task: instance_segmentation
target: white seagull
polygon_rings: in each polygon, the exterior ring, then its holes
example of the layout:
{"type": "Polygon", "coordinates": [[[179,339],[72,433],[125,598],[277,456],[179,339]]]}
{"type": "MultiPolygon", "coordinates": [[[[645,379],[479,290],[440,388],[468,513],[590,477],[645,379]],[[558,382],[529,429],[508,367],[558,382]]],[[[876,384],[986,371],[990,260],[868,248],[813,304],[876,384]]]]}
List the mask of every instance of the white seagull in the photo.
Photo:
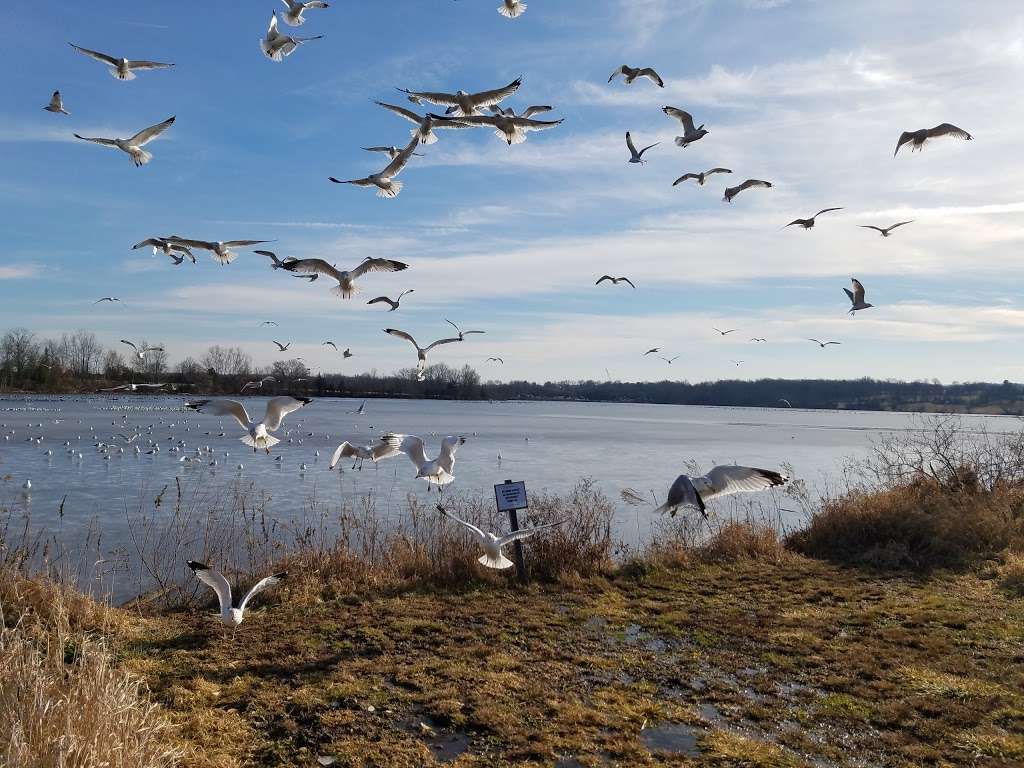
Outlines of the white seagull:
{"type": "Polygon", "coordinates": [[[453,116],[467,116],[479,114],[479,109],[497,104],[517,91],[522,81],[521,76],[503,87],[487,91],[475,93],[470,93],[460,90],[453,94],[438,92],[419,92],[398,88],[400,92],[405,93],[411,102],[420,104],[424,101],[434,104],[449,107],[453,116]]]}
{"type": "Polygon", "coordinates": [[[85,55],[96,60],[109,65],[112,76],[123,81],[135,80],[134,70],[145,70],[169,68],[175,64],[143,60],[129,60],[125,58],[117,58],[95,51],[81,47],[69,42],[72,48],[85,55]]]}
{"type": "Polygon", "coordinates": [[[865,289],[861,282],[855,278],[851,278],[852,290],[847,288],[843,289],[850,300],[851,306],[849,314],[853,315],[857,311],[873,307],[873,305],[864,301],[865,297],[865,289]]]}
{"type": "Polygon", "coordinates": [[[365,274],[372,272],[395,272],[407,269],[409,264],[385,258],[373,258],[367,257],[355,268],[350,271],[346,270],[340,270],[321,259],[303,259],[284,262],[282,268],[293,273],[325,275],[337,281],[338,285],[331,291],[342,298],[347,299],[359,292],[359,288],[355,284],[355,280],[365,274]]]}
{"type": "Polygon", "coordinates": [[[417,380],[423,381],[425,377],[426,359],[427,352],[437,346],[450,343],[461,342],[463,338],[446,338],[435,341],[424,348],[419,346],[413,337],[408,333],[401,330],[391,328],[387,328],[383,331],[388,334],[408,341],[416,348],[418,360],[417,365],[417,380]]]}
{"type": "Polygon", "coordinates": [[[226,626],[235,628],[244,620],[244,612],[249,602],[255,595],[269,587],[276,585],[288,575],[288,571],[283,571],[264,578],[256,583],[244,596],[237,607],[233,606],[231,587],[226,578],[219,572],[202,563],[190,560],[186,563],[199,580],[212,588],[218,596],[220,611],[219,620],[226,626]]]}
{"type": "Polygon", "coordinates": [[[423,440],[417,436],[398,434],[387,434],[381,438],[389,447],[407,455],[418,471],[416,478],[428,480],[428,489],[431,484],[442,486],[454,481],[454,468],[456,453],[459,446],[465,443],[465,438],[461,436],[447,436],[442,441],[440,451],[436,459],[429,459],[425,456],[423,440]]]}
{"type": "Polygon", "coordinates": [[[657,142],[644,148],[638,152],[631,138],[631,134],[628,130],[625,135],[626,145],[630,152],[631,156],[628,162],[631,163],[643,164],[647,162],[642,159],[643,154],[651,148],[661,143],[657,142]]]}
{"type": "Polygon", "coordinates": [[[114,302],[120,303],[121,299],[117,297],[103,297],[96,300],[94,304],[105,302],[115,303],[114,302]]]}
{"type": "Polygon", "coordinates": [[[415,134],[410,142],[384,169],[379,172],[360,179],[343,180],[333,177],[329,177],[330,181],[340,184],[349,184],[366,187],[377,186],[377,197],[392,198],[397,197],[403,187],[403,182],[395,180],[396,176],[405,168],[419,143],[419,137],[415,134]]]}
{"type": "Polygon", "coordinates": [[[153,156],[140,148],[159,136],[174,123],[175,117],[173,116],[162,122],[144,129],[127,139],[115,138],[87,137],[74,133],[75,137],[81,140],[120,149],[128,154],[136,167],[140,167],[150,162],[153,156]]]}
{"type": "Polygon", "coordinates": [[[703,172],[697,173],[687,173],[682,175],[673,182],[673,187],[690,179],[696,180],[699,186],[703,186],[706,181],[706,177],[720,173],[733,173],[730,169],[719,167],[715,167],[703,172]]]}
{"type": "Polygon", "coordinates": [[[270,22],[266,36],[260,40],[260,47],[266,57],[276,62],[280,62],[292,53],[302,44],[314,40],[321,39],[323,35],[307,37],[297,37],[285,34],[279,31],[276,10],[270,22]]]}
{"type": "Polygon", "coordinates": [[[800,218],[794,220],[787,224],[784,228],[789,226],[798,225],[807,230],[812,229],[815,225],[815,221],[817,217],[824,213],[832,211],[843,210],[843,207],[832,207],[830,208],[822,209],[814,215],[806,219],[800,218]]]}
{"type": "MultiPolygon", "coordinates": [[[[535,120],[524,117],[509,116],[502,114],[488,115],[473,115],[455,118],[460,122],[477,127],[489,126],[494,127],[494,135],[509,145],[520,144],[526,141],[528,132],[546,130],[562,124],[562,119],[551,121],[535,120]]],[[[440,116],[431,114],[431,119],[444,119],[440,116]]]]}
{"type": "Polygon", "coordinates": [[[566,521],[562,521],[518,530],[500,537],[493,533],[484,531],[477,527],[457,517],[439,506],[439,510],[445,516],[468,529],[486,554],[478,558],[478,562],[489,568],[496,569],[509,569],[514,563],[503,555],[502,548],[514,542],[525,539],[541,531],[559,526],[566,521]]]}
{"type": "Polygon", "coordinates": [[[834,341],[826,341],[824,342],[817,339],[809,338],[807,340],[818,344],[820,348],[824,349],[829,345],[840,345],[842,342],[834,341]]]}
{"type": "Polygon", "coordinates": [[[968,132],[949,123],[943,123],[930,129],[921,129],[914,131],[904,131],[900,136],[894,152],[894,158],[904,144],[911,143],[911,153],[915,150],[921,151],[928,140],[944,137],[957,138],[970,141],[973,137],[968,132]]]}
{"type": "Polygon", "coordinates": [[[674,107],[666,106],[661,109],[668,116],[677,119],[683,127],[684,135],[675,137],[674,141],[677,146],[684,148],[690,144],[699,140],[709,133],[702,123],[699,127],[695,127],[691,114],[684,110],[674,107]]]}
{"type": "Polygon", "coordinates": [[[242,443],[253,448],[254,452],[261,448],[270,454],[270,448],[281,441],[267,433],[280,429],[284,416],[299,409],[312,402],[312,398],[300,397],[282,396],[271,398],[266,405],[266,410],[263,420],[259,422],[252,421],[243,405],[236,401],[228,399],[200,400],[186,403],[185,407],[199,412],[222,416],[229,415],[234,417],[243,428],[249,433],[240,439],[242,443]]]}
{"type": "Polygon", "coordinates": [[[907,221],[899,222],[886,228],[882,228],[871,225],[857,225],[861,228],[868,228],[879,232],[882,237],[890,237],[892,230],[913,222],[915,220],[909,220],[907,221]]]}
{"type": "Polygon", "coordinates": [[[152,352],[162,352],[165,350],[161,347],[146,347],[141,349],[132,342],[127,340],[122,339],[120,342],[129,346],[133,349],[136,356],[139,360],[144,360],[147,353],[152,352]]]}
{"type": "Polygon", "coordinates": [[[451,325],[457,331],[458,335],[460,341],[463,340],[465,335],[474,334],[484,334],[487,332],[480,330],[463,330],[457,325],[451,321],[445,318],[445,322],[451,325]]]}
{"type": "Polygon", "coordinates": [[[513,108],[503,108],[499,105],[493,105],[488,108],[493,114],[502,115],[510,117],[519,117],[530,118],[537,114],[551,111],[555,108],[547,105],[533,105],[526,108],[521,115],[517,115],[513,108]]]}
{"type": "Polygon", "coordinates": [[[707,520],[706,502],[717,497],[742,492],[755,492],[785,484],[789,478],[775,471],[735,465],[723,465],[715,467],[705,475],[700,477],[693,477],[683,474],[678,477],[669,489],[666,502],[653,511],[657,513],[670,513],[673,517],[681,506],[696,507],[707,520]]]}
{"type": "Polygon", "coordinates": [[[66,110],[63,105],[62,97],[60,91],[56,89],[53,93],[50,101],[47,106],[43,107],[44,110],[55,113],[60,113],[66,115],[71,115],[66,110]]]}
{"type": "Polygon", "coordinates": [[[429,114],[421,116],[403,107],[377,101],[375,103],[384,108],[401,116],[416,125],[416,128],[411,129],[410,134],[424,145],[429,145],[437,142],[438,138],[432,131],[443,129],[470,129],[474,126],[448,119],[440,120],[433,119],[429,114]]]}
{"type": "Polygon", "coordinates": [[[381,460],[399,455],[401,451],[383,438],[375,444],[370,446],[353,445],[347,441],[342,442],[335,451],[332,457],[329,469],[333,470],[342,458],[354,458],[352,469],[359,468],[361,471],[363,461],[369,459],[375,464],[381,460]]]}
{"type": "MultiPolygon", "coordinates": [[[[381,146],[361,147],[364,151],[373,152],[386,153],[392,161],[394,159],[402,152],[402,149],[392,145],[390,146],[381,146]]],[[[423,156],[422,154],[413,152],[413,156],[423,156]]]]}
{"type": "Polygon", "coordinates": [[[271,341],[278,347],[280,352],[284,352],[288,350],[291,346],[291,342],[284,344],[275,340],[271,341]]]}
{"type": "Polygon", "coordinates": [[[283,15],[283,19],[288,25],[296,27],[303,25],[305,23],[304,12],[308,9],[325,9],[331,6],[322,0],[307,0],[304,2],[301,0],[281,0],[288,9],[283,15]]]}
{"type": "Polygon", "coordinates": [[[513,19],[517,18],[521,15],[528,9],[528,4],[520,0],[502,0],[502,4],[497,7],[497,12],[506,18],[513,19]]]}
{"type": "Polygon", "coordinates": [[[624,64],[614,71],[608,79],[609,84],[619,75],[623,76],[626,84],[631,84],[638,78],[645,77],[660,87],[664,88],[664,83],[662,79],[654,69],[649,67],[643,68],[634,68],[624,64]]]}
{"type": "Polygon", "coordinates": [[[174,243],[161,238],[148,238],[133,245],[132,248],[134,250],[148,246],[151,246],[153,255],[156,255],[158,252],[173,258],[175,253],[179,253],[191,259],[192,263],[196,263],[196,259],[189,249],[189,248],[179,243],[174,243]]]}
{"type": "Polygon", "coordinates": [[[758,187],[770,188],[773,186],[770,182],[754,179],[748,179],[737,186],[726,188],[723,198],[724,201],[731,203],[733,198],[741,192],[747,189],[758,187]]]}
{"type": "Polygon", "coordinates": [[[174,235],[162,239],[171,243],[197,249],[209,251],[213,259],[222,265],[227,265],[234,261],[238,255],[231,248],[247,247],[274,241],[256,240],[210,241],[195,240],[174,235]]]}
{"type": "Polygon", "coordinates": [[[254,253],[265,256],[271,259],[272,263],[271,266],[273,270],[285,268],[288,262],[297,260],[292,257],[288,257],[283,261],[277,257],[274,252],[266,250],[254,250],[254,253]]]}
{"type": "Polygon", "coordinates": [[[387,311],[391,312],[395,311],[399,308],[402,297],[415,291],[412,289],[408,289],[400,293],[397,298],[393,300],[386,296],[380,296],[370,300],[366,304],[371,305],[377,303],[387,303],[391,308],[387,311]]]}
{"type": "Polygon", "coordinates": [[[269,382],[276,382],[276,379],[272,376],[268,376],[256,381],[251,381],[246,383],[242,388],[241,392],[245,392],[246,390],[251,388],[256,389],[262,389],[265,384],[269,382]]]}

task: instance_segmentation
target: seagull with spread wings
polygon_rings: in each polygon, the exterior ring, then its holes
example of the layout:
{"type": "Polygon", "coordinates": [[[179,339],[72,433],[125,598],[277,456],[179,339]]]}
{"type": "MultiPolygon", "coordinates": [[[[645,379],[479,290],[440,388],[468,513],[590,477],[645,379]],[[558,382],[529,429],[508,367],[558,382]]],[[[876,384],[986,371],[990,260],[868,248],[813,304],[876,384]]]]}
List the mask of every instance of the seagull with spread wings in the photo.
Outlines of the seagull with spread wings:
{"type": "Polygon", "coordinates": [[[457,325],[451,321],[445,318],[445,322],[452,326],[457,331],[459,340],[462,341],[465,335],[474,334],[484,334],[487,332],[480,330],[463,330],[457,325]]]}
{"type": "Polygon", "coordinates": [[[447,436],[442,441],[439,455],[434,459],[428,459],[425,454],[423,440],[417,436],[400,434],[387,434],[381,438],[388,446],[406,455],[417,469],[416,479],[426,479],[429,488],[431,484],[439,486],[447,485],[454,481],[454,466],[458,447],[466,442],[463,436],[447,436]]]}
{"type": "Polygon", "coordinates": [[[174,258],[176,254],[182,254],[191,259],[192,263],[196,263],[196,260],[189,248],[179,243],[171,242],[162,238],[155,237],[151,237],[137,243],[132,246],[133,251],[134,250],[148,246],[152,246],[152,254],[155,255],[159,252],[174,258]]]}
{"type": "MultiPolygon", "coordinates": [[[[389,160],[394,160],[404,149],[392,146],[383,146],[361,147],[364,151],[372,152],[385,153],[389,156],[389,160]]],[[[422,154],[413,152],[413,156],[423,156],[422,154]]]]}
{"type": "Polygon", "coordinates": [[[894,229],[913,222],[915,220],[909,220],[907,221],[899,222],[886,228],[882,228],[871,225],[857,225],[861,228],[868,228],[879,232],[882,237],[889,237],[894,229]]]}
{"type": "Polygon", "coordinates": [[[608,275],[603,275],[595,282],[595,286],[600,284],[605,281],[611,281],[612,285],[617,285],[621,282],[624,282],[634,288],[636,287],[628,277],[615,277],[608,275]]]}
{"type": "Polygon", "coordinates": [[[809,230],[815,226],[815,218],[826,212],[842,210],[844,209],[841,207],[833,207],[829,208],[823,209],[807,219],[800,218],[796,219],[787,224],[784,228],[795,225],[799,225],[806,230],[809,230]]]}
{"type": "Polygon", "coordinates": [[[175,235],[163,238],[170,243],[207,251],[211,253],[211,257],[222,265],[227,265],[234,261],[238,255],[232,249],[267,243],[274,241],[258,240],[208,241],[185,238],[175,235]]]}
{"type": "Polygon", "coordinates": [[[140,167],[150,162],[153,157],[151,153],[145,151],[141,148],[159,136],[174,123],[175,117],[173,116],[162,122],[144,129],[126,139],[117,138],[87,137],[74,133],[75,138],[85,141],[119,149],[127,153],[135,166],[140,167]]]}
{"type": "Polygon", "coordinates": [[[288,257],[283,261],[277,257],[276,253],[268,250],[254,250],[254,253],[265,256],[271,259],[271,268],[274,270],[285,268],[288,262],[295,261],[294,257],[288,257]]]}
{"type": "Polygon", "coordinates": [[[612,73],[607,80],[610,84],[617,76],[622,75],[626,84],[629,85],[639,78],[646,78],[660,87],[664,88],[664,83],[662,79],[654,69],[649,67],[640,68],[636,68],[623,64],[612,73]]]}
{"type": "Polygon", "coordinates": [[[321,39],[324,35],[319,35],[308,37],[297,37],[279,32],[276,10],[269,24],[267,33],[260,41],[260,47],[266,57],[274,62],[280,62],[296,50],[300,45],[313,40],[321,39]]]}
{"type": "Polygon", "coordinates": [[[855,278],[851,278],[852,290],[847,288],[843,289],[852,304],[848,314],[854,315],[857,310],[858,311],[873,307],[873,305],[865,302],[865,289],[862,283],[855,278]]]}
{"type": "Polygon", "coordinates": [[[503,365],[504,361],[502,357],[488,357],[485,362],[497,362],[503,365]]]}
{"type": "Polygon", "coordinates": [[[132,348],[136,357],[140,360],[144,360],[146,355],[151,352],[163,352],[165,351],[163,347],[145,347],[141,348],[132,342],[131,341],[122,339],[120,342],[132,348]]]}
{"type": "Polygon", "coordinates": [[[497,7],[497,12],[503,16],[510,19],[514,19],[519,17],[528,9],[528,5],[522,0],[502,0],[502,4],[497,7]]]}
{"type": "Polygon", "coordinates": [[[56,89],[53,93],[50,101],[43,109],[50,112],[71,115],[64,107],[62,97],[60,91],[56,89]]]}
{"type": "Polygon", "coordinates": [[[450,119],[441,120],[432,118],[429,114],[422,116],[406,108],[382,102],[376,100],[376,104],[402,117],[416,125],[409,133],[423,145],[429,145],[437,142],[438,138],[434,133],[435,130],[455,129],[470,130],[473,126],[450,119]]]}
{"type": "Polygon", "coordinates": [[[382,437],[376,444],[368,446],[355,445],[346,441],[342,442],[335,451],[332,457],[329,469],[333,470],[342,458],[354,458],[352,469],[362,469],[363,460],[369,459],[376,465],[378,461],[399,455],[402,451],[388,442],[382,437]]]}
{"type": "Polygon", "coordinates": [[[661,143],[657,142],[644,148],[638,152],[631,138],[631,134],[628,130],[625,135],[626,144],[631,156],[628,162],[630,163],[643,164],[646,162],[643,158],[643,154],[650,149],[661,143]]]}
{"type": "Polygon", "coordinates": [[[649,349],[642,355],[645,356],[654,353],[660,352],[661,348],[657,347],[649,349]]]}
{"type": "Polygon", "coordinates": [[[415,348],[417,352],[417,380],[423,381],[425,377],[425,370],[427,363],[427,353],[432,349],[440,345],[459,342],[464,340],[458,337],[439,339],[425,347],[421,347],[409,333],[401,330],[391,328],[387,328],[383,331],[388,334],[405,340],[411,343],[415,348]]]}
{"type": "Polygon", "coordinates": [[[734,197],[747,189],[760,187],[769,188],[773,186],[771,182],[754,179],[748,179],[739,185],[732,187],[726,188],[724,194],[723,201],[731,203],[734,197]]]}
{"type": "Polygon", "coordinates": [[[703,172],[697,173],[687,173],[682,175],[673,182],[674,187],[685,181],[692,179],[696,180],[699,186],[704,186],[707,177],[715,174],[722,173],[732,174],[730,169],[719,167],[715,167],[703,172]]]}
{"type": "Polygon", "coordinates": [[[553,523],[520,529],[500,537],[491,532],[486,532],[474,525],[457,517],[438,505],[441,514],[469,530],[475,540],[485,552],[477,561],[489,568],[502,570],[512,567],[513,562],[503,555],[502,549],[511,543],[528,538],[544,530],[549,530],[563,524],[564,520],[553,523]]]}
{"type": "Polygon", "coordinates": [[[274,340],[271,341],[278,347],[280,352],[284,352],[288,350],[291,345],[291,341],[286,344],[282,344],[281,342],[274,340]]]}
{"type": "Polygon", "coordinates": [[[397,298],[393,300],[386,296],[380,296],[370,300],[366,304],[371,305],[377,303],[387,303],[390,307],[389,312],[395,311],[399,308],[401,299],[406,295],[414,292],[414,289],[408,289],[400,293],[397,298]]]}
{"type": "Polygon", "coordinates": [[[817,344],[820,348],[825,349],[829,345],[840,345],[842,342],[834,341],[826,341],[824,342],[817,339],[812,338],[808,338],[807,340],[817,344]]]}
{"type": "Polygon", "coordinates": [[[359,289],[354,282],[365,274],[373,272],[395,272],[407,269],[409,264],[385,258],[373,258],[367,257],[355,268],[350,271],[346,270],[339,270],[334,266],[321,259],[298,259],[284,263],[282,268],[290,272],[305,274],[321,274],[337,281],[338,285],[332,289],[333,293],[344,299],[350,299],[359,289]]]}
{"type": "Polygon", "coordinates": [[[279,439],[268,434],[279,429],[285,416],[312,402],[312,398],[300,397],[282,396],[272,398],[267,402],[264,418],[258,422],[253,421],[242,404],[234,400],[226,399],[199,400],[186,403],[184,407],[203,413],[221,416],[232,416],[247,433],[240,441],[253,448],[254,452],[263,449],[269,454],[270,448],[279,443],[279,439]]]}
{"type": "Polygon", "coordinates": [[[677,146],[684,148],[706,136],[709,132],[705,129],[703,123],[699,127],[695,127],[692,115],[687,111],[671,106],[666,106],[661,109],[666,115],[679,121],[683,127],[684,135],[675,137],[674,141],[677,146]]]}
{"type": "Polygon", "coordinates": [[[407,165],[419,143],[419,137],[414,135],[409,144],[381,171],[362,178],[349,180],[341,180],[335,177],[329,177],[330,181],[339,184],[350,184],[365,187],[377,187],[377,197],[388,198],[396,198],[403,188],[403,182],[394,179],[407,165]]]}
{"type": "MultiPolygon", "coordinates": [[[[551,121],[535,120],[524,117],[509,116],[502,114],[491,115],[472,115],[454,118],[458,121],[476,127],[493,127],[495,136],[509,145],[520,144],[526,141],[528,132],[546,130],[562,124],[562,119],[551,121]]],[[[430,114],[433,119],[443,119],[441,116],[430,114]]]]}
{"type": "Polygon", "coordinates": [[[282,0],[288,10],[281,16],[287,25],[295,27],[301,26],[305,23],[304,12],[309,9],[325,9],[330,7],[328,3],[323,0],[282,0]]]}
{"type": "Polygon", "coordinates": [[[717,332],[722,336],[726,336],[737,331],[739,329],[729,329],[723,330],[716,328],[718,327],[713,327],[713,330],[717,332]]]}
{"type": "Polygon", "coordinates": [[[219,619],[224,625],[235,629],[243,620],[245,611],[251,599],[264,590],[281,582],[289,574],[286,570],[264,578],[257,582],[244,596],[236,608],[232,600],[232,593],[230,585],[226,578],[219,572],[202,563],[189,560],[187,564],[197,578],[202,582],[212,588],[218,597],[220,613],[219,619]]]}
{"type": "Polygon", "coordinates": [[[470,93],[460,90],[453,94],[441,92],[419,92],[398,88],[400,92],[405,93],[411,102],[419,104],[425,101],[437,105],[449,107],[452,116],[469,116],[479,114],[480,109],[497,104],[518,90],[523,80],[520,76],[507,85],[496,89],[475,93],[470,93]]]}
{"type": "Polygon", "coordinates": [[[104,302],[108,302],[112,303],[116,302],[120,303],[121,299],[118,297],[102,297],[93,302],[97,304],[104,302]]]}
{"type": "Polygon", "coordinates": [[[517,115],[515,109],[510,107],[504,109],[499,105],[491,105],[489,108],[492,113],[498,115],[503,115],[509,117],[517,117],[530,118],[537,114],[552,111],[554,108],[548,105],[533,105],[526,108],[521,115],[517,115]]]}
{"type": "Polygon", "coordinates": [[[666,502],[654,510],[657,513],[668,513],[674,517],[680,507],[694,507],[707,519],[706,502],[718,497],[743,492],[756,492],[785,484],[789,478],[775,471],[742,466],[732,466],[724,465],[715,467],[705,475],[700,477],[691,477],[685,474],[680,474],[668,491],[666,502]]]}
{"type": "Polygon", "coordinates": [[[123,81],[135,80],[135,70],[146,70],[171,68],[175,64],[143,60],[129,60],[125,58],[119,58],[81,47],[69,42],[71,47],[86,56],[111,66],[110,72],[113,77],[123,81]]]}
{"type": "Polygon", "coordinates": [[[920,151],[929,140],[946,137],[956,138],[969,141],[974,138],[968,132],[949,123],[943,123],[930,129],[921,129],[914,131],[904,131],[899,137],[894,154],[894,158],[904,145],[911,144],[911,153],[915,150],[920,151]]]}
{"type": "Polygon", "coordinates": [[[659,359],[661,359],[666,362],[666,363],[671,365],[674,361],[680,357],[680,355],[673,356],[672,358],[667,358],[659,355],[659,359]]]}
{"type": "Polygon", "coordinates": [[[270,382],[276,382],[276,379],[272,376],[267,376],[257,381],[251,381],[246,383],[241,390],[242,393],[249,389],[262,389],[264,385],[270,382]]]}

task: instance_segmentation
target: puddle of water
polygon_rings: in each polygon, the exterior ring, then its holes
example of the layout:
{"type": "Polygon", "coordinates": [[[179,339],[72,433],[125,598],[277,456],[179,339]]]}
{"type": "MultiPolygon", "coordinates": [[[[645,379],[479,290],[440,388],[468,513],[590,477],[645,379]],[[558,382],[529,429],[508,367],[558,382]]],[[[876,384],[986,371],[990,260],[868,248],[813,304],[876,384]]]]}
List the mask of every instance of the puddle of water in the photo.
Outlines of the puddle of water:
{"type": "Polygon", "coordinates": [[[461,731],[449,731],[442,728],[432,719],[428,717],[413,719],[406,724],[406,730],[421,738],[438,762],[450,763],[454,761],[469,749],[470,743],[469,735],[461,731]]]}
{"type": "Polygon", "coordinates": [[[687,757],[699,757],[702,753],[696,743],[704,736],[704,730],[677,723],[667,723],[647,728],[640,733],[640,740],[650,752],[667,752],[681,755],[687,757]]]}

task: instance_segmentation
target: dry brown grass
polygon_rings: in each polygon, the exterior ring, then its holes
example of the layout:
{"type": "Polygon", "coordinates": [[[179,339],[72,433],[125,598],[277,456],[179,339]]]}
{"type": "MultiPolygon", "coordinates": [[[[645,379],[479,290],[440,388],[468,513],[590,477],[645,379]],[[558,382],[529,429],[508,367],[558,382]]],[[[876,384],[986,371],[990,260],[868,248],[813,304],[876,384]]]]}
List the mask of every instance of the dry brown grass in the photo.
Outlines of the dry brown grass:
{"type": "Polygon", "coordinates": [[[997,574],[1000,585],[1007,593],[1017,597],[1024,597],[1024,555],[1007,551],[1003,556],[1002,561],[997,568],[997,574]]]}

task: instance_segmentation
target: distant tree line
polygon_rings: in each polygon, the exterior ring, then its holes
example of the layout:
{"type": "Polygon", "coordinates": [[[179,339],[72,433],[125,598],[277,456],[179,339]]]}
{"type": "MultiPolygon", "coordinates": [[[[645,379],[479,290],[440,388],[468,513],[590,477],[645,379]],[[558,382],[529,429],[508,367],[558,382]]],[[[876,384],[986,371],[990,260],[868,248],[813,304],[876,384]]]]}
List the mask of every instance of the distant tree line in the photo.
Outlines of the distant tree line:
{"type": "MultiPolygon", "coordinates": [[[[121,349],[106,349],[92,332],[81,330],[55,338],[41,338],[25,328],[15,328],[0,336],[0,392],[21,391],[47,393],[93,392],[134,383],[166,383],[169,389],[186,393],[239,394],[248,382],[273,378],[247,392],[265,395],[287,393],[321,396],[394,397],[472,400],[550,400],[784,408],[933,411],[1024,414],[1024,387],[1016,383],[953,383],[947,386],[938,381],[780,379],[734,380],[694,383],[683,381],[635,382],[610,381],[510,382],[482,381],[477,371],[468,365],[457,369],[441,363],[427,367],[420,381],[414,368],[403,368],[390,375],[325,373],[313,374],[301,359],[282,360],[261,368],[254,365],[251,356],[238,347],[211,346],[200,358],[187,357],[173,368],[165,352],[149,352],[143,361],[121,349]]],[[[141,346],[163,346],[143,340],[132,340],[141,346]]]]}

